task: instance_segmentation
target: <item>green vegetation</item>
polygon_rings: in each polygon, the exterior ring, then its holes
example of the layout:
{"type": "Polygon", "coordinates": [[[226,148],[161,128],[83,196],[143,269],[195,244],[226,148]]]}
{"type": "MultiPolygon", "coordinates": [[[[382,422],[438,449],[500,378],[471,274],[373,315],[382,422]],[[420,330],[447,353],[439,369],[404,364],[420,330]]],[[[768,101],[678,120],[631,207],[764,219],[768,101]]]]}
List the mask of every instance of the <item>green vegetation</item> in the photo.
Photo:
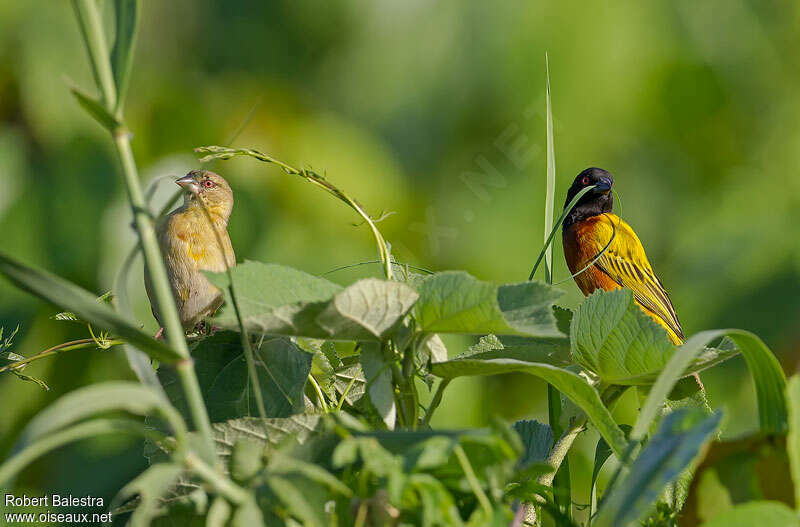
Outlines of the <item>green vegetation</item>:
{"type": "Polygon", "coordinates": [[[195,149],[204,164],[244,157],[260,171],[269,164],[313,184],[303,196],[323,190],[353,209],[362,228],[355,232],[375,242],[381,276],[336,282],[295,267],[247,260],[226,272],[206,275],[225,295],[225,306],[208,323],[212,330],[183,336],[154,237],[149,189],[142,189],[124,114],[139,16],[137,0],[115,0],[113,45],[95,0],[73,0],[98,96],[73,87],[75,101],[111,135],[137,237],[136,248],[122,266],[112,294],[98,295],[62,277],[23,263],[4,246],[0,256],[0,273],[20,289],[64,310],[52,318],[81,332],[81,337],[26,356],[17,349],[17,330],[0,336],[0,378],[19,387],[49,387],[48,375],[29,376],[29,369],[57,355],[71,356],[78,350],[106,350],[124,357],[133,375],[127,379],[89,383],[54,399],[9,438],[13,445],[0,465],[0,488],[17,490],[27,468],[73,442],[128,437],[143,450],[146,466],[117,486],[111,506],[116,522],[134,525],[450,526],[590,525],[594,527],[769,524],[773,527],[800,526],[800,376],[786,381],[782,367],[764,341],[749,330],[731,329],[699,331],[676,349],[660,326],[642,313],[629,290],[593,294],[574,309],[563,308],[564,290],[554,283],[553,241],[558,231],[554,134],[549,74],[546,85],[547,159],[543,248],[530,275],[543,263],[545,280],[503,283],[484,280],[467,271],[430,272],[401,262],[368,209],[338,185],[338,175],[294,167],[256,149],[208,146],[195,149]],[[437,424],[458,379],[512,374],[532,388],[547,383],[548,421],[490,419],[489,425],[455,429],[437,424]],[[714,368],[739,355],[747,366],[758,415],[758,431],[733,441],[719,437],[730,411],[713,411],[691,375],[714,368]],[[165,316],[167,342],[154,340],[128,306],[131,260],[142,253],[165,316]],[[593,455],[584,470],[590,477],[571,477],[580,439],[589,439],[593,455]],[[625,425],[618,412],[624,403],[630,411],[625,425]]]}

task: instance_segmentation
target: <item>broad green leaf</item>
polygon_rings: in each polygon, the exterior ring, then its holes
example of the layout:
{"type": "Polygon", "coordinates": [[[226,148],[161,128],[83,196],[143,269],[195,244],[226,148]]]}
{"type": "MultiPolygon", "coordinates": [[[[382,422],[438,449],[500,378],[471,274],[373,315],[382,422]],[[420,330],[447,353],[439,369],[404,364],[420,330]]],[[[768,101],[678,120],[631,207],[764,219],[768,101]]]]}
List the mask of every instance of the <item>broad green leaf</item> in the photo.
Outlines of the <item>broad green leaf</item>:
{"type": "Polygon", "coordinates": [[[101,103],[90,96],[78,87],[72,87],[71,91],[81,106],[100,124],[108,131],[113,134],[122,126],[121,122],[114,117],[101,103]]]}
{"type": "Polygon", "coordinates": [[[138,0],[115,0],[115,6],[116,36],[110,59],[117,93],[117,111],[123,106],[130,76],[138,22],[138,0]]]}
{"type": "Polygon", "coordinates": [[[467,358],[480,360],[505,358],[531,362],[539,362],[561,367],[569,366],[573,364],[571,359],[569,339],[562,337],[531,337],[486,335],[481,338],[478,343],[472,346],[464,353],[455,358],[460,359],[467,358]]]}
{"type": "Polygon", "coordinates": [[[800,520],[794,512],[783,503],[767,501],[755,501],[738,505],[718,515],[711,520],[703,523],[701,527],[753,527],[757,526],[780,527],[800,527],[800,520]]]}
{"type": "Polygon", "coordinates": [[[160,499],[171,490],[173,485],[184,472],[184,467],[176,463],[159,463],[150,467],[122,488],[112,503],[112,508],[115,504],[120,504],[138,495],[139,502],[129,521],[130,527],[146,527],[150,525],[152,519],[160,514],[160,499]]]}
{"type": "MultiPolygon", "coordinates": [[[[304,389],[310,372],[313,356],[297,347],[294,343],[286,339],[271,339],[262,343],[260,347],[254,350],[256,368],[267,417],[283,417],[302,412],[304,408],[304,389]]],[[[207,401],[210,417],[215,421],[236,416],[257,416],[258,412],[255,402],[244,356],[240,354],[234,358],[220,371],[207,391],[207,401]]]]}
{"type": "Polygon", "coordinates": [[[231,457],[233,446],[240,441],[249,441],[261,444],[263,449],[268,453],[273,449],[290,437],[301,445],[321,431],[322,423],[321,417],[316,415],[301,414],[286,418],[264,419],[249,417],[243,417],[219,423],[212,423],[216,454],[221,458],[225,459],[231,457]]]}
{"type": "Polygon", "coordinates": [[[642,439],[680,378],[684,376],[687,368],[698,355],[705,350],[709,343],[726,336],[732,340],[746,361],[754,382],[758,401],[760,428],[763,433],[784,433],[787,429],[787,411],[785,391],[786,382],[782,368],[776,358],[759,337],[747,331],[735,329],[701,331],[685,341],[671,357],[654,383],[634,425],[630,438],[636,440],[642,439]]]}
{"type": "MultiPolygon", "coordinates": [[[[291,304],[321,302],[329,300],[342,288],[334,283],[293,268],[274,264],[268,264],[252,261],[245,261],[231,269],[240,309],[245,318],[271,312],[273,308],[291,304]]],[[[227,273],[205,273],[209,280],[226,293],[226,302],[230,303],[228,292],[229,283],[227,273]]]]}
{"type": "Polygon", "coordinates": [[[570,371],[546,364],[534,363],[508,359],[475,360],[471,359],[457,359],[432,365],[432,373],[438,376],[450,379],[461,376],[488,375],[516,372],[527,373],[541,378],[551,384],[583,410],[602,436],[611,446],[617,456],[621,458],[626,449],[627,441],[608,410],[603,404],[597,391],[582,377],[570,371]]]}
{"type": "Polygon", "coordinates": [[[186,436],[186,425],[178,413],[160,393],[151,388],[133,382],[113,381],[88,386],[66,394],[37,414],[25,428],[17,444],[17,448],[29,444],[58,430],[91,417],[108,412],[121,411],[140,416],[157,416],[163,418],[171,427],[179,441],[186,436]]]}
{"type": "MultiPolygon", "coordinates": [[[[236,333],[224,331],[205,339],[193,346],[192,354],[199,383],[212,422],[220,422],[239,417],[259,415],[247,370],[246,360],[242,352],[240,338],[236,333]]],[[[286,417],[303,411],[304,389],[311,367],[313,356],[295,345],[289,339],[266,339],[257,347],[253,345],[255,364],[267,417],[286,417]]],[[[188,415],[183,391],[178,380],[177,372],[173,368],[161,367],[158,374],[170,400],[184,415],[188,415]]]]}
{"type": "MultiPolygon", "coordinates": [[[[233,269],[233,275],[243,321],[248,330],[255,334],[310,337],[319,339],[380,341],[394,331],[416,301],[418,295],[413,289],[399,282],[371,279],[362,280],[343,289],[322,279],[288,268],[248,262],[233,269]],[[285,291],[286,282],[293,279],[300,282],[297,290],[285,291]],[[278,289],[269,294],[266,290],[274,287],[278,289]]],[[[231,309],[223,311],[213,322],[224,328],[237,330],[238,323],[231,309]]],[[[208,273],[209,278],[221,288],[227,286],[227,275],[208,273]]],[[[225,288],[226,298],[230,292],[225,288]]]]}
{"type": "Polygon", "coordinates": [[[363,345],[360,358],[365,377],[367,381],[367,390],[371,403],[390,430],[394,428],[397,416],[392,379],[391,363],[385,359],[381,349],[381,345],[376,343],[368,343],[363,345]]]}
{"type": "Polygon", "coordinates": [[[593,523],[594,527],[618,527],[630,525],[648,514],[667,485],[675,481],[688,466],[697,455],[701,448],[718,427],[721,417],[719,413],[706,417],[702,412],[691,409],[677,411],[665,417],[658,431],[652,438],[633,464],[624,480],[616,485],[605,498],[593,523]]]}
{"type": "Polygon", "coordinates": [[[512,335],[547,337],[561,337],[552,309],[553,301],[564,293],[540,282],[529,282],[499,286],[479,280],[462,271],[449,271],[429,276],[419,287],[420,297],[415,307],[416,318],[422,331],[433,333],[450,333],[512,335]]]}
{"type": "Polygon", "coordinates": [[[790,378],[787,387],[788,416],[789,424],[789,429],[787,439],[787,452],[789,459],[792,479],[794,483],[795,499],[796,506],[800,511],[800,375],[796,374],[790,378]]]}
{"type": "Polygon", "coordinates": [[[521,420],[514,423],[513,428],[519,435],[524,447],[524,451],[519,462],[521,466],[526,466],[535,463],[545,461],[549,454],[554,442],[553,431],[550,426],[539,422],[535,420],[521,420]]]}
{"type": "MultiPolygon", "coordinates": [[[[665,330],[646,314],[635,302],[633,294],[628,288],[608,292],[599,290],[588,297],[575,312],[570,327],[570,336],[573,358],[584,368],[595,373],[604,381],[611,384],[632,385],[651,385],[677,348],[670,341],[665,330]]],[[[737,355],[736,349],[706,349],[688,365],[685,375],[705,369],[737,355]]]]}
{"type": "Polygon", "coordinates": [[[69,282],[49,273],[26,266],[0,253],[0,272],[18,287],[31,293],[66,310],[73,311],[84,320],[100,328],[105,329],[126,340],[151,357],[165,363],[173,363],[181,359],[180,355],[162,342],[156,340],[142,331],[137,326],[103,303],[98,302],[95,295],[69,282]]]}
{"type": "Polygon", "coordinates": [[[345,340],[361,340],[373,338],[380,341],[396,328],[418,299],[418,293],[404,284],[398,282],[375,279],[363,279],[336,294],[333,299],[317,317],[317,322],[333,337],[345,340]]]}
{"type": "Polygon", "coordinates": [[[130,433],[145,436],[145,427],[139,422],[128,419],[93,419],[61,430],[52,431],[27,443],[18,445],[17,449],[0,466],[0,487],[9,488],[8,483],[30,463],[39,457],[62,446],[73,442],[106,434],[113,434],[130,433]]]}

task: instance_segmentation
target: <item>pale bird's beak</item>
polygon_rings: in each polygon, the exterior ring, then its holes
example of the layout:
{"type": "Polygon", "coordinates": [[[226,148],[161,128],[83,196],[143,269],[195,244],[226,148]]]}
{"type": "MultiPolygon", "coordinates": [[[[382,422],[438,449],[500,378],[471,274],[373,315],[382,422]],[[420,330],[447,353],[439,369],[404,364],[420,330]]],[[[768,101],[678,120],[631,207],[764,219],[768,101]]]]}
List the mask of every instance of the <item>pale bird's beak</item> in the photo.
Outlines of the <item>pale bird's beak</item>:
{"type": "Polygon", "coordinates": [[[176,180],[176,184],[189,192],[193,194],[197,194],[200,190],[200,186],[198,182],[197,182],[192,175],[188,175],[176,180]]]}

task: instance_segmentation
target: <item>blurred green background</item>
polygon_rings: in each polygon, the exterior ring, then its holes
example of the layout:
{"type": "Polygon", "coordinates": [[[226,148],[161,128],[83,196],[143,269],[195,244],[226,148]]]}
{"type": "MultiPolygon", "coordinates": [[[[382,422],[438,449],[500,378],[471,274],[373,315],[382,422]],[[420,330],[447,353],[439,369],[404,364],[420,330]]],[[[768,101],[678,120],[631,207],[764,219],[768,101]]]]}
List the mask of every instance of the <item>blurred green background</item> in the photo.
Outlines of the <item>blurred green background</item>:
{"type": "MultiPolygon", "coordinates": [[[[436,270],[465,269],[480,278],[508,282],[525,280],[542,243],[545,160],[544,55],[550,55],[559,205],[574,175],[587,166],[606,167],[615,177],[624,217],[637,231],[674,302],[687,335],[706,328],[739,327],[757,332],[793,372],[800,352],[800,99],[800,5],[790,0],[763,2],[755,0],[586,2],[362,0],[347,2],[173,0],[142,3],[142,21],[126,113],[142,178],[177,177],[198,166],[193,147],[226,143],[246,123],[233,145],[257,148],[293,165],[313,167],[362,202],[371,213],[395,212],[379,224],[398,260],[436,270]]],[[[0,2],[0,247],[15,257],[55,272],[99,294],[108,290],[134,238],[124,191],[107,134],[82,111],[69,94],[68,85],[94,86],[69,2],[0,2]]],[[[229,227],[238,258],[283,263],[317,274],[377,257],[370,235],[349,209],[315,188],[255,160],[242,158],[213,165],[235,189],[236,207],[229,227]]],[[[80,351],[37,362],[25,371],[48,382],[50,392],[7,375],[0,376],[0,459],[6,456],[22,428],[42,407],[75,388],[103,380],[133,378],[120,349],[106,352],[80,351]]],[[[20,480],[18,493],[64,492],[109,497],[144,466],[140,445],[125,438],[107,438],[59,450],[33,465],[20,480]]],[[[544,386],[526,376],[454,381],[435,420],[438,426],[481,426],[494,414],[508,420],[545,416],[544,386]]],[[[0,327],[20,327],[13,351],[26,355],[87,334],[80,326],[51,321],[55,309],[0,282],[0,327]]],[[[737,359],[703,375],[712,406],[727,409],[726,437],[756,429],[753,395],[743,361],[737,359]]],[[[143,293],[140,261],[129,280],[138,318],[149,332],[156,329],[143,293]]],[[[587,434],[571,465],[575,474],[585,471],[593,435],[587,434]]],[[[343,284],[375,271],[367,266],[326,275],[343,284]]],[[[572,307],[582,300],[579,290],[568,280],[563,304],[572,307]]],[[[555,255],[555,280],[568,277],[558,243],[555,255]]],[[[617,409],[621,420],[630,419],[636,407],[631,396],[617,409]]],[[[166,179],[153,200],[158,207],[175,189],[166,179]]],[[[459,353],[468,342],[450,340],[450,354],[459,353]]]]}

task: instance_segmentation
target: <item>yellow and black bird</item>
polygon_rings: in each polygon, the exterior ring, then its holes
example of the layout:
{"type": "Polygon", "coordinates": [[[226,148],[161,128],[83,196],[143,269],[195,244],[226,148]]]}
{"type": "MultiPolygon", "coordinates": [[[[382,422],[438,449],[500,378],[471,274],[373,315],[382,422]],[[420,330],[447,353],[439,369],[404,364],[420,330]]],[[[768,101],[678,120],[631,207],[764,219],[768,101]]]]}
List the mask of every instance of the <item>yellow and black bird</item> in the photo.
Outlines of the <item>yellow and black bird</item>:
{"type": "MultiPolygon", "coordinates": [[[[194,170],[175,182],[186,190],[183,205],[169,214],[155,229],[174,298],[177,305],[181,323],[185,331],[192,330],[204,318],[213,314],[223,304],[223,296],[219,289],[212,285],[201,271],[222,272],[235,265],[235,256],[227,230],[228,223],[234,204],[232,189],[226,181],[216,173],[204,170],[194,170]],[[221,247],[214,230],[221,238],[221,247]]],[[[163,325],[149,279],[149,274],[145,271],[145,285],[155,318],[163,325]]],[[[155,337],[160,337],[162,328],[155,337]]]]}
{"type": "Polygon", "coordinates": [[[598,168],[587,168],[578,175],[568,191],[565,206],[584,188],[595,185],[594,189],[583,195],[566,217],[563,223],[562,238],[565,258],[571,273],[576,274],[590,264],[611,240],[609,247],[594,263],[574,278],[581,291],[587,296],[598,289],[609,291],[625,287],[633,291],[635,301],[644,312],[665,328],[673,344],[680,345],[685,338],[677,315],[667,292],[648,261],[644,248],[633,229],[618,216],[612,213],[613,197],[612,193],[613,177],[605,170],[598,168]]]}

